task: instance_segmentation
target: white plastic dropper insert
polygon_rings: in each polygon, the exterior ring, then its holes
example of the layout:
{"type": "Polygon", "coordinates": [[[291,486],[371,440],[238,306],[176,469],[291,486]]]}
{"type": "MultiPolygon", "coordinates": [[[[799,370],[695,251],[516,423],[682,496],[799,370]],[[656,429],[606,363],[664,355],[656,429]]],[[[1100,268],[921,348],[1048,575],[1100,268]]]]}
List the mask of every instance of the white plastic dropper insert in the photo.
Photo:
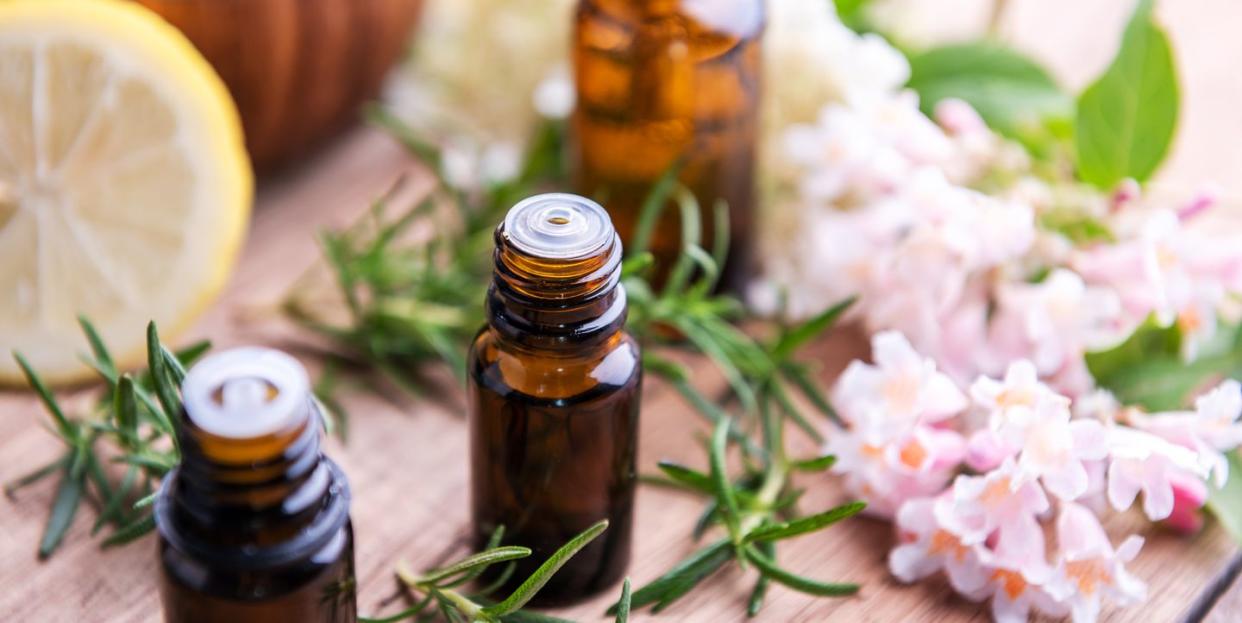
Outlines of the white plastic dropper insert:
{"type": "Polygon", "coordinates": [[[504,221],[504,234],[511,245],[523,252],[538,258],[569,260],[591,257],[613,241],[616,233],[605,209],[594,201],[577,195],[565,193],[548,193],[533,196],[519,202],[510,209],[504,221]]]}
{"type": "Polygon", "coordinates": [[[211,435],[233,439],[250,439],[283,432],[296,426],[308,408],[310,385],[305,368],[294,358],[280,351],[259,347],[242,347],[211,354],[192,367],[187,374],[182,385],[183,401],[188,418],[198,428],[211,435]]]}

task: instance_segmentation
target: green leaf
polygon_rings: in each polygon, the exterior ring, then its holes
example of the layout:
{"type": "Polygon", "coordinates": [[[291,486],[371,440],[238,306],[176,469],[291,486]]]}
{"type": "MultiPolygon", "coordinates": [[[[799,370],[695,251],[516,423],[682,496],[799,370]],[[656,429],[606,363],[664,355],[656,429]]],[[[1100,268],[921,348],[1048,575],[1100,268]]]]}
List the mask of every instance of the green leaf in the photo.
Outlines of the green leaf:
{"type": "Polygon", "coordinates": [[[111,378],[116,376],[117,370],[114,362],[102,339],[90,321],[84,316],[79,316],[78,321],[88,341],[95,359],[99,366],[100,371],[106,373],[105,376],[111,378]]]}
{"type": "Polygon", "coordinates": [[[51,415],[62,438],[68,443],[72,443],[76,435],[76,431],[64,414],[59,405],[50,391],[39,376],[21,354],[13,351],[13,356],[21,368],[29,385],[35,392],[51,415]]]}
{"type": "MultiPolygon", "coordinates": [[[[1189,363],[1183,361],[1180,355],[1181,334],[1176,324],[1161,328],[1154,319],[1149,319],[1122,344],[1107,351],[1088,353],[1085,358],[1089,370],[1099,385],[1115,394],[1122,403],[1137,405],[1151,411],[1162,411],[1183,408],[1193,393],[1219,377],[1242,375],[1242,342],[1233,341],[1219,348],[1219,352],[1209,352],[1207,347],[1199,358],[1189,363]]],[[[1222,337],[1240,336],[1233,327],[1220,330],[1222,337]]]]}
{"type": "Polygon", "coordinates": [[[609,524],[608,520],[601,520],[570,540],[555,552],[539,567],[505,600],[484,609],[485,613],[492,616],[502,616],[515,612],[531,600],[536,594],[565,563],[584,547],[606,530],[609,524]]]}
{"type": "Polygon", "coordinates": [[[837,458],[833,455],[826,455],[815,458],[792,462],[790,466],[799,471],[810,472],[819,472],[827,470],[835,464],[837,458]]]}
{"type": "Polygon", "coordinates": [[[1071,100],[1040,65],[1013,49],[992,41],[978,41],[944,46],[913,55],[910,59],[911,74],[907,87],[919,93],[921,109],[931,116],[937,103],[946,98],[957,98],[968,102],[994,130],[1016,139],[1026,138],[1048,118],[1067,117],[1071,114],[1071,100]]]}
{"type": "Polygon", "coordinates": [[[848,27],[858,32],[868,31],[868,27],[864,8],[870,3],[870,0],[833,0],[839,20],[848,27]]]}
{"type": "Polygon", "coordinates": [[[857,301],[856,297],[851,297],[838,303],[782,334],[772,349],[772,358],[778,360],[785,359],[791,356],[800,348],[824,333],[827,329],[831,328],[843,313],[857,301]]]}
{"type": "Polygon", "coordinates": [[[384,617],[373,617],[359,616],[358,619],[361,623],[395,623],[412,618],[424,610],[430,603],[430,596],[417,604],[395,614],[384,617]]]}
{"type": "MultiPolygon", "coordinates": [[[[151,377],[154,390],[164,413],[163,419],[171,429],[172,424],[180,414],[181,402],[178,393],[178,388],[171,383],[169,371],[166,369],[165,350],[160,342],[157,328],[154,322],[149,322],[147,329],[147,345],[149,373],[151,377]]],[[[174,434],[174,443],[176,438],[174,434]]]]}
{"type": "Polygon", "coordinates": [[[635,256],[649,251],[649,244],[659,217],[666,207],[668,200],[677,184],[677,178],[684,164],[684,159],[679,158],[666,169],[655,183],[641,205],[638,218],[627,249],[628,255],[635,256]]]}
{"type": "Polygon", "coordinates": [[[493,564],[527,557],[533,552],[529,548],[517,546],[504,546],[490,549],[474,554],[448,566],[428,572],[418,579],[419,583],[435,584],[439,581],[476,568],[484,568],[493,564]]]}
{"type": "Polygon", "coordinates": [[[527,610],[522,610],[498,617],[504,623],[576,623],[575,621],[527,610]]]}
{"type": "Polygon", "coordinates": [[[723,519],[731,534],[736,540],[740,513],[733,487],[727,475],[726,468],[726,452],[730,422],[722,419],[715,427],[710,449],[710,474],[717,499],[723,506],[720,510],[723,519]]]}
{"type": "Polygon", "coordinates": [[[161,351],[166,370],[174,384],[179,387],[182,383],[186,375],[186,370],[177,356],[166,347],[161,345],[160,349],[161,351]]]}
{"type": "Polygon", "coordinates": [[[780,367],[782,372],[816,408],[838,426],[844,426],[844,422],[831,405],[820,387],[816,385],[803,365],[787,362],[780,367]]]}
{"type": "Polygon", "coordinates": [[[857,592],[860,587],[856,584],[826,583],[796,575],[777,566],[775,562],[765,556],[753,546],[748,546],[745,550],[747,557],[765,577],[798,591],[816,596],[840,596],[851,595],[857,592]]]}
{"type": "Polygon", "coordinates": [[[70,470],[66,470],[62,475],[39,547],[38,554],[40,559],[46,559],[59,546],[66,532],[71,525],[80,504],[84,487],[84,480],[82,476],[74,477],[70,470]]]}
{"type": "Polygon", "coordinates": [[[134,382],[131,376],[127,373],[121,375],[118,381],[116,390],[113,397],[113,414],[122,437],[123,446],[131,450],[138,441],[138,408],[134,382]]]}
{"type": "Polygon", "coordinates": [[[176,356],[182,366],[190,366],[211,348],[212,344],[209,340],[200,340],[176,351],[176,356]]]}
{"type": "Polygon", "coordinates": [[[1085,245],[1098,242],[1115,242],[1115,236],[1111,230],[1104,222],[1072,209],[1048,211],[1040,215],[1038,220],[1042,229],[1058,233],[1077,245],[1085,245]]]}
{"type": "Polygon", "coordinates": [[[370,105],[364,111],[364,116],[367,121],[383,129],[395,138],[411,153],[438,176],[442,175],[442,155],[440,149],[434,145],[425,141],[411,128],[392,113],[386,108],[380,105],[370,105]]]}
{"type": "MultiPolygon", "coordinates": [[[[752,617],[756,616],[761,609],[766,597],[766,593],[770,583],[770,579],[761,573],[748,599],[747,610],[748,616],[752,617]]],[[[759,547],[766,556],[774,560],[776,555],[775,546],[769,542],[759,544],[759,547]]]]}
{"type": "MultiPolygon", "coordinates": [[[[727,539],[721,539],[692,554],[657,579],[635,591],[632,595],[631,602],[632,608],[639,608],[657,602],[666,605],[687,592],[705,578],[718,569],[733,556],[732,543],[727,539]]],[[[614,616],[619,611],[619,604],[614,604],[606,613],[614,616]]]]}
{"type": "Polygon", "coordinates": [[[628,623],[629,614],[631,606],[631,584],[630,580],[627,576],[623,581],[622,593],[617,605],[617,611],[615,621],[617,623],[628,623]]]}
{"type": "Polygon", "coordinates": [[[692,530],[692,537],[696,543],[701,539],[706,532],[715,522],[718,517],[719,504],[717,500],[713,499],[708,501],[696,521],[692,530]]]}
{"type": "Polygon", "coordinates": [[[809,438],[817,444],[823,444],[823,437],[819,432],[801,413],[793,403],[788,394],[779,382],[773,381],[765,385],[767,394],[776,400],[778,405],[788,418],[794,422],[809,438]]]}
{"type": "Polygon", "coordinates": [[[105,507],[100,512],[95,523],[92,527],[91,534],[96,534],[106,523],[124,518],[124,502],[137,480],[139,469],[135,466],[131,466],[127,470],[118,489],[107,498],[105,507]]]}
{"type": "Polygon", "coordinates": [[[1112,349],[1086,353],[1085,360],[1089,371],[1099,384],[1107,385],[1120,373],[1134,364],[1142,362],[1179,356],[1182,338],[1180,329],[1174,322],[1167,326],[1161,326],[1153,314],[1147,318],[1125,341],[1112,349]]]}
{"type": "Polygon", "coordinates": [[[149,513],[125,526],[120,528],[108,536],[101,544],[104,548],[125,544],[144,536],[154,530],[155,526],[155,519],[154,515],[149,513]]]}
{"type": "Polygon", "coordinates": [[[30,472],[4,485],[4,492],[7,497],[11,497],[20,489],[33,484],[67,466],[71,458],[72,451],[59,459],[30,472]]]}
{"type": "Polygon", "coordinates": [[[710,494],[714,492],[714,484],[712,478],[707,475],[674,462],[661,459],[658,464],[659,469],[675,481],[691,489],[710,494]]]}
{"type": "Polygon", "coordinates": [[[159,495],[159,491],[157,491],[145,496],[134,503],[132,507],[134,510],[145,508],[154,504],[159,495]]]}
{"type": "Polygon", "coordinates": [[[1100,188],[1110,189],[1125,178],[1133,178],[1141,182],[1150,178],[1163,160],[1174,135],[1179,109],[1179,86],[1171,50],[1166,34],[1154,21],[1152,14],[1153,0],[1140,0],[1124,33],[1120,48],[1110,67],[1082,93],[1077,102],[1075,144],[1079,178],[1100,188]]]}
{"type": "Polygon", "coordinates": [[[1209,486],[1209,496],[1207,502],[1207,506],[1237,543],[1242,544],[1242,457],[1236,450],[1227,454],[1229,465],[1229,477],[1223,487],[1219,489],[1209,486]]]}
{"type": "Polygon", "coordinates": [[[865,502],[854,502],[833,508],[827,511],[788,522],[759,528],[747,535],[747,539],[751,541],[769,541],[786,539],[819,530],[838,521],[853,516],[865,508],[865,502]]]}

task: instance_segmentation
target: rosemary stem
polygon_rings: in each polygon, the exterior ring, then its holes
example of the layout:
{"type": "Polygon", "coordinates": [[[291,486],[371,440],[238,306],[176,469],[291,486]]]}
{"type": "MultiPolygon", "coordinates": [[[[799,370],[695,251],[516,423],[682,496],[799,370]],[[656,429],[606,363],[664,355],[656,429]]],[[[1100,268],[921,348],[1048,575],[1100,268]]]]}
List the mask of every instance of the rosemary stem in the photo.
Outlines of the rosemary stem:
{"type": "Polygon", "coordinates": [[[483,607],[453,589],[435,589],[445,601],[451,602],[461,614],[465,615],[471,621],[478,620],[483,607]]]}
{"type": "Polygon", "coordinates": [[[756,495],[759,510],[746,516],[739,529],[739,534],[746,534],[758,527],[761,522],[772,514],[772,508],[776,503],[781,492],[787,484],[789,469],[785,461],[777,460],[772,463],[771,467],[767,470],[762,484],[756,495]]]}

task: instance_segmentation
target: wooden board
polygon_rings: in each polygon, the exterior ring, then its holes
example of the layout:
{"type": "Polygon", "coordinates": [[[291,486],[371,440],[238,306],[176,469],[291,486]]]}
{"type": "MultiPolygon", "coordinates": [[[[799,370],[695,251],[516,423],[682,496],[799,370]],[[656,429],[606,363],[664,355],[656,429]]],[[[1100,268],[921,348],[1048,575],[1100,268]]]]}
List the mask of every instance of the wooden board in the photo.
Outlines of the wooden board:
{"type": "MultiPolygon", "coordinates": [[[[449,547],[460,548],[467,521],[465,433],[462,398],[446,375],[446,400],[399,405],[372,394],[356,394],[347,400],[353,423],[348,444],[332,441],[327,450],[343,464],[353,483],[360,607],[366,613],[377,613],[394,586],[390,572],[399,558],[420,569],[441,558],[449,547]]],[[[357,130],[300,170],[264,185],[241,265],[223,299],[199,324],[194,337],[208,336],[218,344],[263,343],[287,348],[296,343],[298,333],[282,320],[275,308],[290,285],[317,257],[314,232],[348,223],[403,173],[424,184],[426,178],[388,138],[372,130],[357,130]]],[[[88,533],[93,513],[81,512],[60,550],[48,562],[38,562],[34,555],[55,483],[49,481],[23,491],[0,511],[0,621],[159,621],[154,539],[102,552],[88,533]]],[[[780,556],[787,568],[823,579],[862,582],[862,594],[848,599],[817,599],[774,586],[760,621],[986,621],[986,610],[957,598],[939,581],[901,587],[888,576],[883,560],[892,544],[891,526],[870,520],[856,520],[782,546],[780,556]]],[[[1211,598],[1226,590],[1239,552],[1214,524],[1196,538],[1179,537],[1148,526],[1139,529],[1149,540],[1133,569],[1150,583],[1152,599],[1142,608],[1105,611],[1107,621],[1179,621],[1212,608],[1211,598]]],[[[689,531],[701,502],[689,495],[644,486],[639,493],[635,561],[629,573],[637,584],[651,580],[691,550],[689,531]]],[[[660,457],[701,464],[702,457],[687,440],[704,428],[701,420],[668,389],[651,382],[643,407],[641,469],[649,474],[660,457]]],[[[39,425],[46,418],[30,394],[10,393],[0,397],[0,480],[8,480],[56,455],[59,442],[39,425]]],[[[662,621],[740,621],[754,573],[728,569],[667,611],[662,621]]],[[[824,380],[837,373],[848,359],[863,352],[862,338],[849,332],[833,335],[810,354],[823,362],[824,380]]],[[[802,482],[811,489],[802,508],[816,510],[845,499],[833,477],[821,476],[802,482]]],[[[557,614],[581,620],[598,620],[617,590],[557,614]]],[[[1238,621],[1239,588],[1217,601],[1212,621],[1238,621]]],[[[720,387],[721,380],[703,371],[700,385],[720,387]]],[[[1110,524],[1143,524],[1123,515],[1110,524]]]]}

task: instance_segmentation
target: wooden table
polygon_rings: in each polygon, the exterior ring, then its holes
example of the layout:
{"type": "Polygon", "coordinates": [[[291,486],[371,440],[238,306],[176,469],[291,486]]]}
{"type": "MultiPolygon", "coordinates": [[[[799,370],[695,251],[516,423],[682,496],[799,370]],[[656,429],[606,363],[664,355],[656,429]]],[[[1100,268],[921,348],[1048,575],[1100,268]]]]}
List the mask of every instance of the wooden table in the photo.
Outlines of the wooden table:
{"type": "MultiPolygon", "coordinates": [[[[397,559],[407,558],[416,569],[430,564],[463,536],[467,520],[466,434],[460,393],[446,374],[447,400],[401,405],[369,393],[352,394],[347,401],[352,417],[349,443],[330,442],[329,450],[345,467],[353,485],[360,609],[374,614],[394,587],[391,572],[397,559]]],[[[348,223],[403,172],[427,179],[389,138],[373,130],[359,128],[299,170],[264,184],[242,261],[227,292],[194,332],[222,346],[253,342],[290,348],[299,335],[274,309],[294,279],[318,258],[314,232],[348,223]]],[[[159,619],[153,538],[104,552],[88,534],[93,512],[81,512],[60,550],[48,562],[38,562],[34,555],[55,485],[51,478],[5,502],[0,517],[0,619],[6,621],[146,621],[159,619]]],[[[955,597],[940,580],[901,587],[888,576],[884,562],[893,539],[890,525],[859,518],[781,546],[781,560],[788,568],[819,578],[863,583],[860,595],[843,599],[814,599],[774,585],[760,621],[960,621],[988,619],[986,610],[955,597]]],[[[1124,514],[1108,521],[1115,538],[1124,526],[1134,525],[1149,541],[1132,569],[1150,583],[1152,598],[1141,608],[1107,611],[1105,620],[1155,622],[1188,620],[1235,621],[1242,617],[1242,585],[1230,586],[1242,561],[1239,551],[1215,524],[1194,539],[1174,536],[1124,514]]],[[[689,495],[644,486],[639,493],[635,561],[629,573],[637,584],[651,580],[692,549],[689,532],[701,502],[689,495]]],[[[642,425],[641,470],[649,474],[660,457],[701,464],[702,457],[689,441],[703,422],[667,388],[652,382],[645,398],[642,425]]],[[[10,393],[0,397],[0,480],[8,480],[55,455],[59,442],[38,424],[46,417],[30,394],[10,393]]],[[[725,621],[742,620],[752,575],[728,568],[665,612],[662,620],[725,621]]],[[[815,347],[809,355],[823,361],[825,382],[865,347],[858,335],[843,331],[815,347]]],[[[817,476],[801,482],[810,487],[803,508],[820,509],[845,499],[834,477],[817,476]]],[[[611,591],[559,615],[595,621],[618,592],[611,591]]],[[[696,382],[710,391],[723,381],[705,372],[696,382]]]]}
{"type": "MultiPolygon", "coordinates": [[[[465,436],[462,399],[447,375],[447,401],[400,405],[368,393],[346,400],[353,417],[349,444],[329,443],[329,450],[344,466],[353,482],[360,608],[373,614],[394,586],[390,573],[397,559],[407,558],[415,569],[430,564],[463,536],[467,520],[465,436]]],[[[314,232],[347,224],[404,172],[426,179],[388,138],[370,130],[356,130],[298,169],[262,185],[249,239],[240,265],[223,299],[188,337],[208,336],[221,346],[251,342],[290,347],[299,337],[275,309],[293,280],[318,258],[314,232]]],[[[34,557],[55,485],[51,479],[0,503],[0,621],[57,622],[118,622],[159,620],[153,538],[104,552],[88,534],[93,513],[81,512],[60,550],[46,563],[34,557]]],[[[901,587],[888,576],[883,562],[893,540],[890,525],[859,518],[781,546],[781,562],[789,568],[821,579],[863,583],[860,595],[845,599],[816,599],[774,585],[760,621],[985,621],[987,610],[957,598],[941,580],[901,587]]],[[[1232,35],[1242,23],[1242,7],[1234,0],[1203,0],[1159,5],[1179,53],[1185,102],[1181,134],[1161,181],[1184,192],[1211,178],[1221,182],[1230,198],[1242,197],[1242,179],[1234,175],[1242,157],[1222,136],[1238,137],[1242,127],[1236,108],[1242,87],[1235,66],[1242,39],[1232,35]]],[[[1149,540],[1131,569],[1150,584],[1151,599],[1142,607],[1104,612],[1106,621],[1207,621],[1221,623],[1242,621],[1242,582],[1235,581],[1242,555],[1215,524],[1194,539],[1172,535],[1125,514],[1108,520],[1115,540],[1133,525],[1149,540]]],[[[1130,2],[1083,3],[1079,0],[1011,0],[1005,35],[1052,66],[1071,88],[1079,88],[1108,61],[1130,2]]],[[[701,503],[691,496],[644,486],[639,493],[635,562],[629,572],[637,584],[656,577],[693,548],[687,536],[701,503]]],[[[29,394],[0,394],[0,481],[6,481],[56,455],[59,442],[39,425],[46,417],[29,394]]],[[[640,469],[651,473],[658,458],[702,461],[688,441],[703,424],[666,388],[651,382],[644,402],[640,469]]],[[[660,619],[674,621],[741,621],[752,575],[729,568],[669,609],[660,619]]],[[[825,381],[864,348],[858,335],[833,335],[810,354],[823,360],[825,381]]],[[[811,488],[803,508],[816,510],[845,499],[835,479],[821,476],[801,482],[811,488]]],[[[975,0],[944,0],[937,17],[945,23],[974,19],[975,0]]],[[[612,591],[559,615],[595,621],[617,593],[612,591]]],[[[707,374],[695,381],[709,389],[722,381],[707,374]]]]}

